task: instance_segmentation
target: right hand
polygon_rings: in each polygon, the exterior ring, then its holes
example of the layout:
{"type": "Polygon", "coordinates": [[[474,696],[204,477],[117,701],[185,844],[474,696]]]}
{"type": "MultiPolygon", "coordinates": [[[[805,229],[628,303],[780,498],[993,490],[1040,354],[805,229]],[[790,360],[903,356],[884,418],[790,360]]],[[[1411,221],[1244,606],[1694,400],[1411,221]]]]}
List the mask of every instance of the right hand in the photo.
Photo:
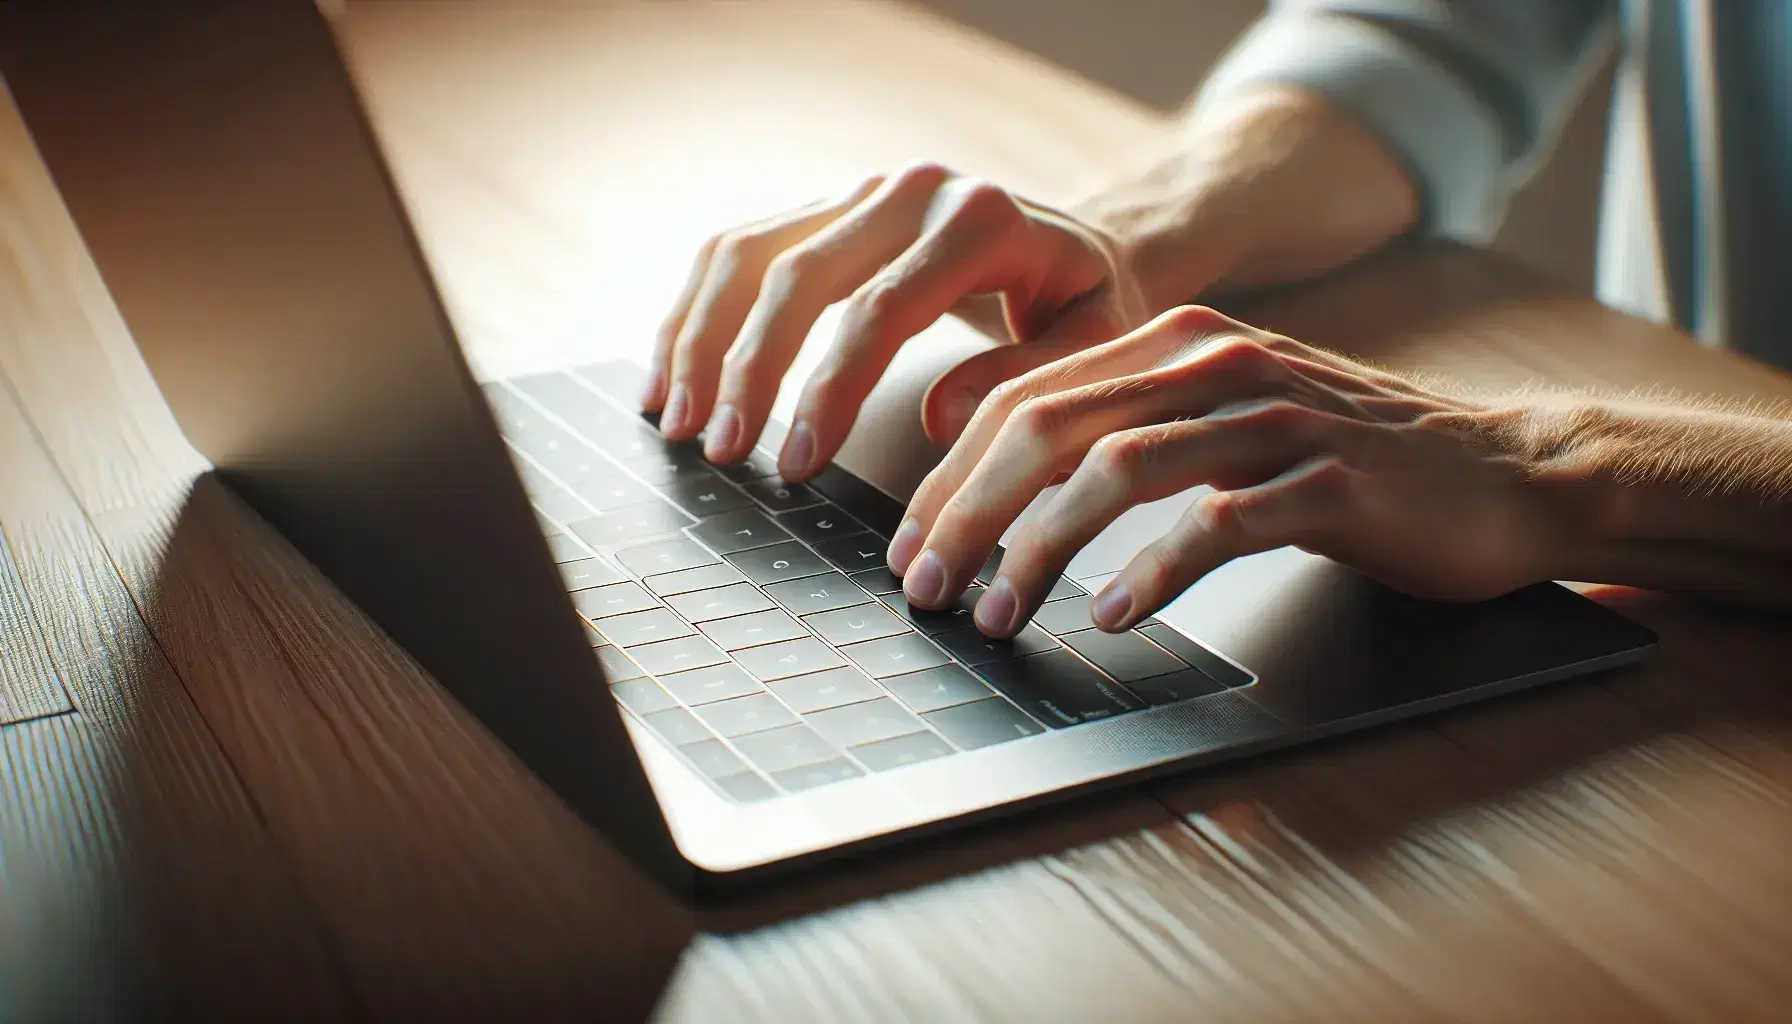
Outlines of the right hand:
{"type": "Polygon", "coordinates": [[[787,479],[806,480],[835,457],[866,398],[903,343],[949,312],[1010,343],[966,361],[936,380],[923,405],[923,425],[934,441],[949,444],[995,385],[1059,357],[1127,333],[1151,315],[1113,237],[1089,224],[932,164],[915,164],[893,175],[872,177],[843,198],[816,203],[718,235],[701,248],[684,292],[661,330],[642,407],[661,413],[660,427],[668,439],[687,439],[705,431],[705,455],[714,462],[733,462],[749,453],[763,430],[781,381],[820,314],[833,302],[847,302],[837,340],[805,387],[778,462],[787,479]]]}

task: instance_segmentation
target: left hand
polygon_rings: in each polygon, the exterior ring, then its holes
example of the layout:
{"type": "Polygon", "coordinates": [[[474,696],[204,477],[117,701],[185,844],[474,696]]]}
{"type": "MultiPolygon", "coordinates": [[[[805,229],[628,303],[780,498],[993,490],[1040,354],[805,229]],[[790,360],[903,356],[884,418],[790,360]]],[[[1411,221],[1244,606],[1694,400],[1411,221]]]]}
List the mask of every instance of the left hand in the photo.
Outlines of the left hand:
{"type": "Polygon", "coordinates": [[[1068,471],[1070,477],[1042,514],[1018,531],[974,616],[989,636],[1012,636],[1029,619],[1072,556],[1129,507],[1209,484],[1171,532],[1149,544],[1093,600],[1094,621],[1106,631],[1126,630],[1227,560],[1291,544],[1325,555],[1408,593],[1434,599],[1475,601],[1548,578],[1566,541],[1522,439],[1525,411],[1428,391],[1398,377],[1254,328],[1200,307],[1181,307],[1120,339],[1036,369],[996,389],[913,499],[888,554],[892,570],[905,577],[905,594],[919,607],[940,607],[964,591],[1006,529],[1040,491],[1068,471]]]}

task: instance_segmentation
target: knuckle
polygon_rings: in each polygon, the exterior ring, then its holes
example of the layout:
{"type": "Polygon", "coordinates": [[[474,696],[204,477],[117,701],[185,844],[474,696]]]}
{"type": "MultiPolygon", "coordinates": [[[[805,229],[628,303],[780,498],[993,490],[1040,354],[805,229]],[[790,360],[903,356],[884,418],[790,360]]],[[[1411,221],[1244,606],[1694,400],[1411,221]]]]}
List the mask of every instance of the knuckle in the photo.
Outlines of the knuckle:
{"type": "Polygon", "coordinates": [[[1249,380],[1264,381],[1282,378],[1285,369],[1278,355],[1263,343],[1251,337],[1234,334],[1214,341],[1203,350],[1196,362],[1202,371],[1229,375],[1249,380]]]}
{"type": "Polygon", "coordinates": [[[1317,410],[1293,400],[1277,398],[1258,401],[1246,406],[1235,419],[1236,423],[1245,429],[1282,436],[1299,435],[1308,432],[1319,417],[1317,410]]]}
{"type": "Polygon", "coordinates": [[[1207,534],[1223,541],[1239,538],[1248,535],[1248,526],[1244,507],[1245,503],[1235,491],[1215,491],[1201,497],[1192,510],[1198,513],[1202,526],[1207,534]]]}
{"type": "Polygon", "coordinates": [[[1136,479],[1147,470],[1155,451],[1155,446],[1141,436],[1127,432],[1107,435],[1095,443],[1086,459],[1092,470],[1116,481],[1128,482],[1136,479]]]}
{"type": "Polygon", "coordinates": [[[994,387],[984,400],[984,407],[993,411],[1002,412],[1013,410],[1032,395],[1031,383],[1026,375],[1003,381],[994,387]]]}
{"type": "Polygon", "coordinates": [[[1341,500],[1354,486],[1356,473],[1343,458],[1336,456],[1327,456],[1319,459],[1312,464],[1307,477],[1307,486],[1319,494],[1341,500]]]}
{"type": "Polygon", "coordinates": [[[951,170],[936,162],[930,161],[915,161],[906,165],[890,178],[889,187],[892,192],[907,194],[918,192],[930,193],[937,190],[948,180],[954,176],[951,170]]]}
{"type": "Polygon", "coordinates": [[[998,220],[1019,215],[1019,207],[1007,191],[992,183],[980,180],[968,180],[960,184],[954,203],[951,216],[953,220],[961,222],[974,221],[978,222],[998,220]]]}
{"type": "Polygon", "coordinates": [[[1037,440],[1048,442],[1070,416],[1069,403],[1061,397],[1055,395],[1030,397],[1020,401],[1010,414],[1009,421],[1013,428],[1037,440]]]}
{"type": "Polygon", "coordinates": [[[769,261],[765,278],[765,289],[775,294],[787,295],[795,291],[807,281],[814,278],[825,262],[824,254],[811,246],[798,246],[779,253],[769,261]]]}
{"type": "Polygon", "coordinates": [[[1234,321],[1210,307],[1201,305],[1183,305],[1164,313],[1162,322],[1165,327],[1192,340],[1206,338],[1218,334],[1235,332],[1239,325],[1234,321]]]}
{"type": "Polygon", "coordinates": [[[843,320],[850,325],[853,332],[870,336],[879,333],[881,327],[895,313],[900,292],[887,274],[880,274],[856,290],[848,299],[843,310],[843,320]]]}

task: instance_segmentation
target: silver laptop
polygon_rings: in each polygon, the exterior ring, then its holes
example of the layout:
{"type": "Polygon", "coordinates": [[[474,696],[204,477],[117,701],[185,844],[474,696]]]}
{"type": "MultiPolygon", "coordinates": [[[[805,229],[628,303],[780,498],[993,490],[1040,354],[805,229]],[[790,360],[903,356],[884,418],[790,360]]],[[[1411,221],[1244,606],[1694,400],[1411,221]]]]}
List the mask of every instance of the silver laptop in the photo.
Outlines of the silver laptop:
{"type": "Polygon", "coordinates": [[[1288,549],[1243,559],[1208,577],[1139,629],[1115,636],[1091,629],[1087,595],[1192,500],[1193,492],[1132,511],[1079,556],[1030,627],[1012,642],[982,638],[965,612],[913,613],[881,558],[903,503],[836,465],[805,486],[778,480],[770,453],[712,467],[691,444],[666,443],[634,407],[640,368],[599,363],[480,386],[470,374],[327,25],[309,0],[162,3],[23,3],[0,6],[0,55],[8,84],[135,340],[186,434],[226,481],[612,844],[669,886],[684,892],[1096,787],[1214,763],[1643,659],[1655,644],[1647,630],[1556,585],[1538,585],[1480,605],[1439,605],[1406,598],[1326,560],[1288,549]]]}

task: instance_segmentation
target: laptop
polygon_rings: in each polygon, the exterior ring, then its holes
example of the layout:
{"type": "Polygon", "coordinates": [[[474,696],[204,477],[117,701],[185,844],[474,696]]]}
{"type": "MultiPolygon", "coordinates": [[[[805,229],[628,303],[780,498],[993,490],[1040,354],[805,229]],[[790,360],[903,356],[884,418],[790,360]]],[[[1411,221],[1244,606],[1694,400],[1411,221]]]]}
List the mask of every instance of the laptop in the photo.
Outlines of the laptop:
{"type": "Polygon", "coordinates": [[[989,641],[970,624],[967,600],[947,613],[909,610],[882,556],[904,503],[838,464],[805,485],[782,481],[767,450],[732,465],[709,465],[693,444],[667,443],[636,408],[641,367],[603,361],[507,380],[477,382],[469,370],[326,21],[309,0],[161,4],[19,3],[0,7],[0,56],[7,82],[144,359],[187,436],[223,479],[615,848],[674,891],[696,895],[826,857],[1161,772],[1184,771],[1641,660],[1655,644],[1649,631],[1557,584],[1538,585],[1477,605],[1412,600],[1327,560],[1291,548],[1241,559],[1201,581],[1154,618],[1121,635],[1092,629],[1088,594],[1185,508],[1195,491],[1135,509],[1078,556],[1032,624],[1014,641],[989,641]]]}

